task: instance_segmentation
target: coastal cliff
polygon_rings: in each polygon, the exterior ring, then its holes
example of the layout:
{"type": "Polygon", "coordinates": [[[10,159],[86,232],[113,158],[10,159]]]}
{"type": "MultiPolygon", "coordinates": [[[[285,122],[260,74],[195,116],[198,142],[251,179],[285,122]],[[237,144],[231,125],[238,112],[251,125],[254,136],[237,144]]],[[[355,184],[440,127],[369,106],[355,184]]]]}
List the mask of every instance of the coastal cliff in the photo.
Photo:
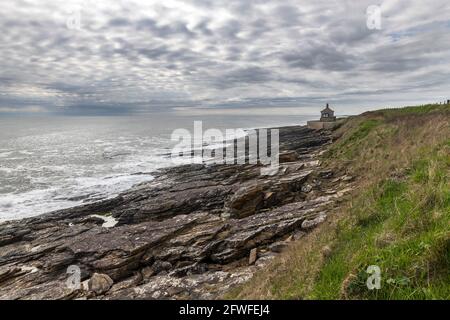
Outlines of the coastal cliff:
{"type": "Polygon", "coordinates": [[[409,299],[450,299],[450,104],[435,104],[422,106],[380,110],[349,118],[334,134],[336,141],[321,158],[323,168],[332,168],[334,172],[345,172],[355,178],[351,194],[327,220],[290,247],[262,272],[258,272],[249,282],[234,289],[225,297],[243,299],[360,299],[402,300],[409,299]],[[378,284],[372,281],[378,276],[378,284]]]}

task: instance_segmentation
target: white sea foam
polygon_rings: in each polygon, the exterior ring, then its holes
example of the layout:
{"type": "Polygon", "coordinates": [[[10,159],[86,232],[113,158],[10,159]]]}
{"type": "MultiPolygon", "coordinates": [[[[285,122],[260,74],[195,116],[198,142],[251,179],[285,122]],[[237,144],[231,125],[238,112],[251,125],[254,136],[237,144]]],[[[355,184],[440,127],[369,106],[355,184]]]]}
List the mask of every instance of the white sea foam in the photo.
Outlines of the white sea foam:
{"type": "Polygon", "coordinates": [[[83,178],[67,179],[60,185],[56,185],[52,188],[32,190],[32,191],[15,194],[0,195],[0,212],[2,220],[11,220],[21,218],[30,217],[57,210],[68,208],[85,203],[97,200],[113,197],[139,183],[150,181],[154,178],[150,175],[125,175],[121,176],[117,176],[98,178],[87,177],[83,178]]]}

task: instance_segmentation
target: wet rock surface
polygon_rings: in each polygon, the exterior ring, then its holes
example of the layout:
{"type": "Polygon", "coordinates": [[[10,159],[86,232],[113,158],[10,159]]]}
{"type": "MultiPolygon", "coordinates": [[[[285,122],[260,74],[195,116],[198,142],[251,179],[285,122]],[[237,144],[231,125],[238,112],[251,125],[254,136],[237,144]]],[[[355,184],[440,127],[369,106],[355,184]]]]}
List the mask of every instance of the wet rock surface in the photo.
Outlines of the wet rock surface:
{"type": "Polygon", "coordinates": [[[262,268],[294,241],[301,241],[302,236],[325,220],[339,200],[350,190],[352,180],[321,168],[318,156],[331,142],[331,135],[324,131],[313,131],[303,127],[280,128],[280,143],[283,156],[279,171],[273,176],[262,176],[260,165],[188,165],[161,170],[155,173],[155,180],[137,186],[113,199],[47,214],[37,217],[0,224],[0,299],[213,299],[219,297],[233,287],[249,280],[257,270],[262,268]],[[79,268],[81,285],[73,288],[67,285],[68,278],[75,275],[68,273],[69,265],[79,268]]]}

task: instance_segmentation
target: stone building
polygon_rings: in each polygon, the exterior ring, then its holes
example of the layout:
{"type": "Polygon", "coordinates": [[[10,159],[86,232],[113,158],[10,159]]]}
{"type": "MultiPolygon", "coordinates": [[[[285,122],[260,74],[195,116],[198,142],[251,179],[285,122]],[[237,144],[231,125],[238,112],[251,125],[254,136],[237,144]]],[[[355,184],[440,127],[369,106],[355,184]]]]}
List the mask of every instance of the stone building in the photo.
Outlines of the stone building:
{"type": "Polygon", "coordinates": [[[328,102],[325,109],[321,111],[321,117],[320,121],[327,122],[336,121],[336,117],[334,115],[334,111],[330,108],[328,102]]]}
{"type": "Polygon", "coordinates": [[[328,103],[327,102],[326,108],[321,111],[321,116],[320,120],[310,121],[309,120],[307,124],[310,129],[320,130],[321,129],[331,129],[335,127],[337,123],[337,120],[333,110],[330,108],[328,103]]]}

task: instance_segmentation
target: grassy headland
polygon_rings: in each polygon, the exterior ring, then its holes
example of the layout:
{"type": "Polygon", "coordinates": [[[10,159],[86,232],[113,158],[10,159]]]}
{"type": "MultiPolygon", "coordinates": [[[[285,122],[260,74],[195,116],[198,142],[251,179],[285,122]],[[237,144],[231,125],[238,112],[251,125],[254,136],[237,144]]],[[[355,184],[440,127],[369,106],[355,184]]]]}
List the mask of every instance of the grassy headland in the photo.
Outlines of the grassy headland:
{"type": "Polygon", "coordinates": [[[323,156],[323,166],[334,171],[343,171],[356,178],[357,187],[351,195],[341,203],[321,226],[293,245],[267,269],[259,273],[248,283],[230,293],[226,298],[251,299],[450,299],[450,105],[429,105],[425,106],[380,110],[348,118],[340,128],[335,131],[336,142],[323,156]],[[372,265],[380,266],[381,273],[381,290],[367,290],[366,281],[370,275],[365,270],[372,265]]]}

